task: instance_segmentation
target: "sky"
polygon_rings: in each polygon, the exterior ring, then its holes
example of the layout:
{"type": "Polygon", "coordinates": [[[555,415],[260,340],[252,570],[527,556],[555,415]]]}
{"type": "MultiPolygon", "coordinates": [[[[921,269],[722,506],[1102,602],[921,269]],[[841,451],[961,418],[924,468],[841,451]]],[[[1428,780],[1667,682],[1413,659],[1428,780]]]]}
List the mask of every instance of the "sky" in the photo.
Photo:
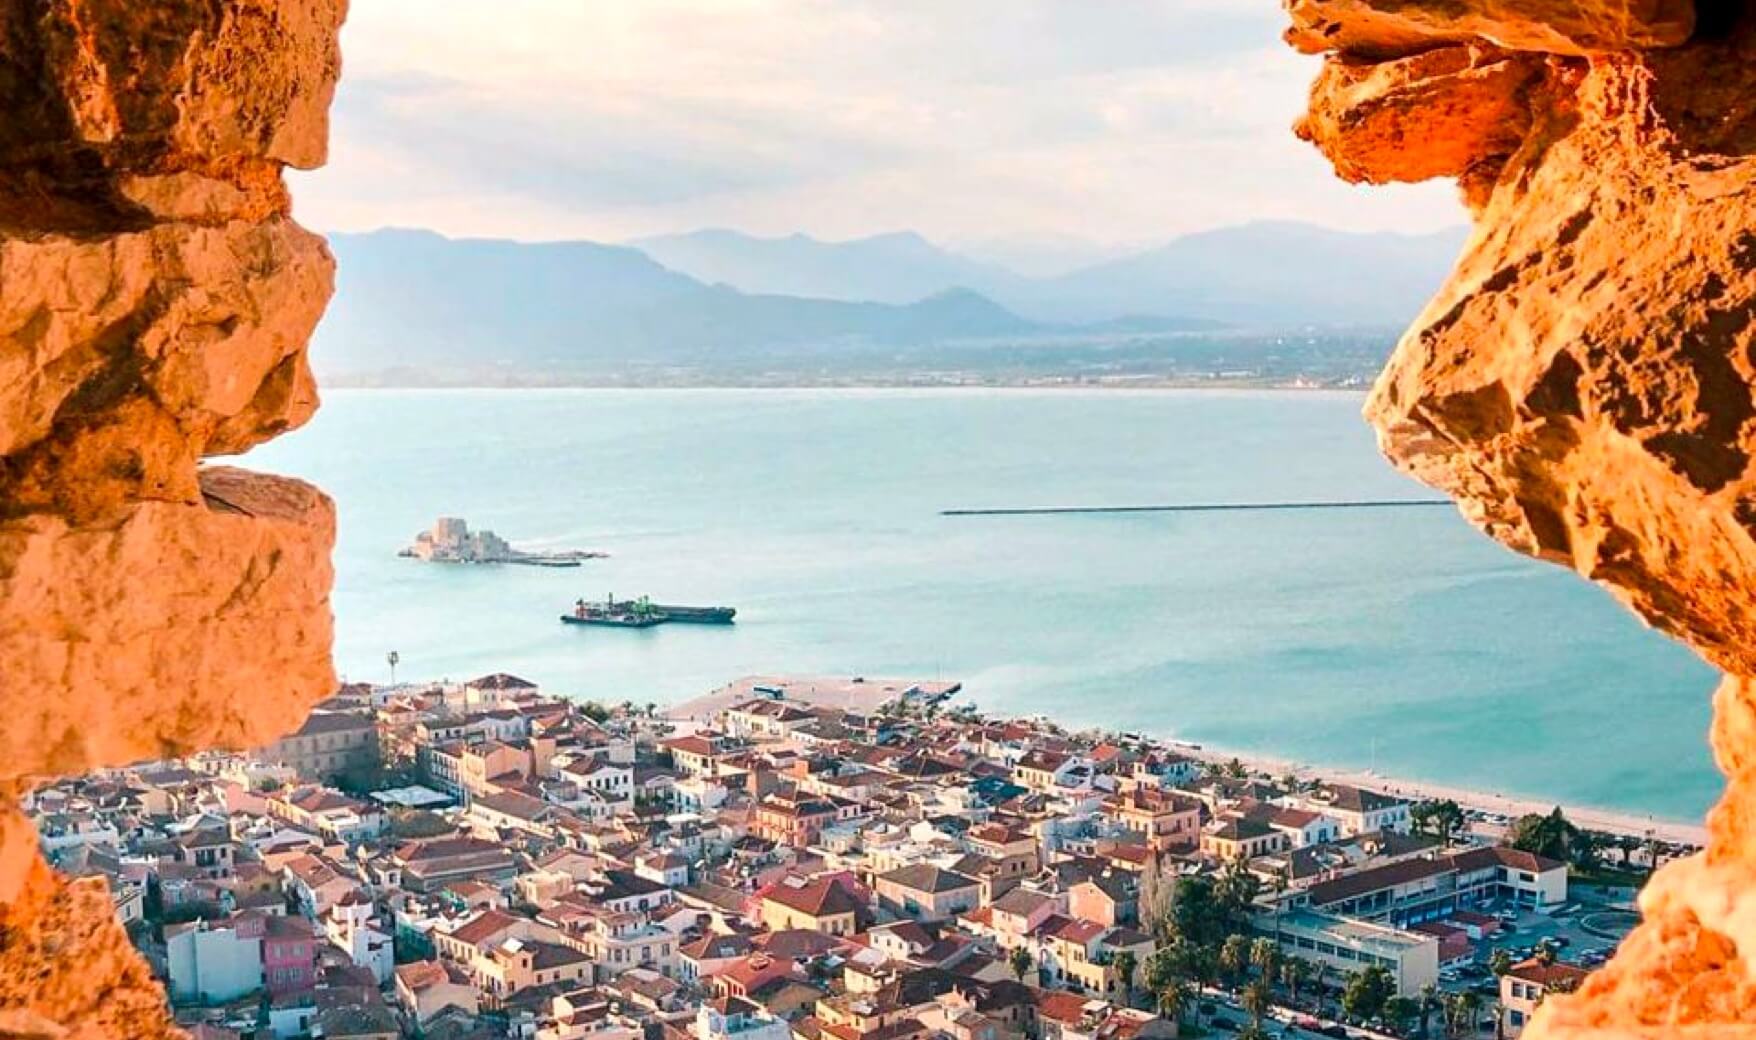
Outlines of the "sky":
{"type": "Polygon", "coordinates": [[[330,165],[292,178],[299,219],[323,231],[418,225],[454,235],[615,240],[708,227],[841,239],[909,228],[940,242],[1020,252],[1141,246],[1194,230],[1257,219],[1296,219],[1358,230],[1431,230],[1464,220],[1450,183],[1363,189],[1339,183],[1320,156],[1289,133],[1317,64],[1279,42],[1282,16],[1276,0],[495,0],[360,0],[343,32],[344,74],[335,104],[330,165]]]}

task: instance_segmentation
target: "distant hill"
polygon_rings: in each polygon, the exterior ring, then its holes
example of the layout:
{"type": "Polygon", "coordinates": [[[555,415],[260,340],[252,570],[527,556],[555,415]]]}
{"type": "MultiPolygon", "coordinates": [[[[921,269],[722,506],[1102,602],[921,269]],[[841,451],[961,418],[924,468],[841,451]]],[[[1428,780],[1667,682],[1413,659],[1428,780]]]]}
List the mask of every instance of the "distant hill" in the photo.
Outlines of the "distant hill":
{"type": "Polygon", "coordinates": [[[1152,370],[1303,373],[1341,379],[1370,370],[1376,342],[1277,340],[1272,335],[1288,328],[1373,329],[1381,339],[1409,320],[1447,272],[1463,231],[1418,236],[1353,234],[1298,224],[1262,223],[1185,236],[1163,246],[1052,278],[1031,279],[939,249],[912,233],[830,244],[809,238],[757,239],[731,232],[707,232],[629,245],[447,238],[429,231],[392,230],[330,236],[339,261],[337,294],[313,341],[313,363],[324,378],[396,371],[410,378],[592,371],[592,377],[662,380],[671,369],[755,375],[789,371],[824,380],[873,372],[1009,371],[1051,374],[1071,368],[1102,373],[1152,370]],[[1189,334],[1256,335],[1261,346],[1244,350],[1237,341],[1193,345],[1189,334]]]}
{"type": "Polygon", "coordinates": [[[707,283],[722,283],[749,292],[856,301],[908,304],[955,287],[991,295],[1021,288],[1028,280],[999,266],[972,260],[941,248],[912,232],[901,232],[836,242],[824,241],[800,234],[768,239],[725,229],[706,230],[640,239],[628,243],[663,265],[707,283]]]}
{"type": "Polygon", "coordinates": [[[336,297],[313,342],[313,361],[321,374],[448,366],[549,366],[588,363],[665,363],[807,351],[831,357],[844,346],[911,345],[1039,334],[1042,328],[973,291],[939,289],[914,303],[890,304],[745,293],[726,285],[708,285],[662,266],[637,249],[584,242],[528,244],[497,240],[447,238],[428,231],[389,230],[329,236],[338,261],[336,297]]]}
{"type": "MultiPolygon", "coordinates": [[[[750,292],[786,293],[835,299],[904,302],[955,286],[976,290],[1025,317],[1042,322],[1079,324],[1151,317],[1196,318],[1238,326],[1335,325],[1406,325],[1451,269],[1466,232],[1462,227],[1424,235],[1344,232],[1295,222],[1260,222],[1187,235],[1150,250],[1080,268],[1053,278],[1031,278],[939,247],[911,232],[829,243],[802,235],[766,239],[723,229],[637,240],[631,244],[676,271],[750,292]]],[[[1068,267],[1037,253],[1033,267],[1068,267]]]]}
{"type": "Polygon", "coordinates": [[[1187,235],[1155,249],[1090,267],[1039,284],[1035,305],[1003,295],[997,298],[1040,320],[1093,321],[1128,313],[1170,313],[1203,317],[1243,326],[1299,324],[1407,325],[1448,274],[1468,232],[1462,227],[1421,235],[1343,232],[1300,223],[1261,222],[1187,235]]]}

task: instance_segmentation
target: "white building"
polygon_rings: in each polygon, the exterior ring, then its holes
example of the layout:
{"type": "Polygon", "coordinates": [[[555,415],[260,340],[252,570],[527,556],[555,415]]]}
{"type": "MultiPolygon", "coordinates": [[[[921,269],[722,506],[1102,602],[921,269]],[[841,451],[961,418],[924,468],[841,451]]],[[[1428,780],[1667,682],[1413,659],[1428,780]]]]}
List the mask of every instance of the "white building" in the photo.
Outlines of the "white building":
{"type": "Polygon", "coordinates": [[[1255,922],[1258,930],[1277,939],[1284,954],[1333,968],[1343,976],[1375,965],[1386,969],[1394,980],[1398,995],[1415,996],[1425,984],[1438,982],[1439,941],[1432,936],[1353,919],[1300,910],[1259,916],[1255,922]]]}
{"type": "Polygon", "coordinates": [[[697,1040],[790,1040],[791,1030],[787,1022],[769,1014],[757,1005],[741,997],[730,996],[702,1003],[698,1010],[692,1029],[697,1040]]]}
{"type": "Polygon", "coordinates": [[[170,995],[174,1002],[217,1004],[235,1000],[261,989],[263,984],[262,938],[264,921],[258,917],[247,915],[224,922],[197,921],[166,926],[166,963],[170,995]]]}
{"type": "Polygon", "coordinates": [[[369,970],[381,986],[391,979],[394,969],[394,953],[392,937],[372,926],[372,903],[356,891],[333,906],[324,923],[328,941],[345,952],[355,965],[369,970]]]}
{"type": "Polygon", "coordinates": [[[1295,806],[1332,818],[1340,823],[1342,834],[1349,836],[1388,830],[1406,834],[1411,829],[1410,804],[1405,800],[1367,789],[1340,784],[1330,783],[1321,785],[1309,792],[1287,800],[1295,806]]]}

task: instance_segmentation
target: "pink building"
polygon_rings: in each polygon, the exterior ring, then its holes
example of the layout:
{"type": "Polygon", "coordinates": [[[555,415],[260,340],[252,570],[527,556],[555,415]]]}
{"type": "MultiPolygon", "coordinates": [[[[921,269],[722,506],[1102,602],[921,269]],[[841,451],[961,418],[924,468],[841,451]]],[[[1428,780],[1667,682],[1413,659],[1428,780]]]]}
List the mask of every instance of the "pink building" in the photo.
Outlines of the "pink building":
{"type": "Polygon", "coordinates": [[[311,924],[302,917],[265,917],[262,960],[264,977],[269,995],[273,998],[309,991],[315,987],[318,942],[311,924]]]}

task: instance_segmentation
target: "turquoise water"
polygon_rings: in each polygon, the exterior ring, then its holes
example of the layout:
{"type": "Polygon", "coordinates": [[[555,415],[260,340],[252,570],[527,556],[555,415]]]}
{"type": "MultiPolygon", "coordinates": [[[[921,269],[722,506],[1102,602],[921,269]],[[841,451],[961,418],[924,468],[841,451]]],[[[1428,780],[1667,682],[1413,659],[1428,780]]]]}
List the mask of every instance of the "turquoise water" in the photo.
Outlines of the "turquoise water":
{"type": "Polygon", "coordinates": [[[1232,392],[558,391],[332,391],[312,425],[252,454],[250,465],[310,477],[336,496],[341,516],[336,595],[338,664],[349,678],[386,680],[385,651],[400,652],[399,678],[460,678],[507,669],[579,697],[671,703],[751,672],[801,672],[960,678],[981,707],[1155,732],[1222,746],[1472,787],[1684,819],[1699,818],[1720,787],[1704,746],[1713,676],[1688,653],[1644,628],[1585,582],[1502,551],[1446,509],[943,519],[941,508],[1233,500],[1432,497],[1380,461],[1354,395],[1232,392]],[[573,570],[426,566],[394,555],[438,514],[461,515],[522,545],[603,549],[614,555],[573,570]],[[740,608],[735,628],[581,629],[556,621],[575,598],[609,594],[740,608]]]}

